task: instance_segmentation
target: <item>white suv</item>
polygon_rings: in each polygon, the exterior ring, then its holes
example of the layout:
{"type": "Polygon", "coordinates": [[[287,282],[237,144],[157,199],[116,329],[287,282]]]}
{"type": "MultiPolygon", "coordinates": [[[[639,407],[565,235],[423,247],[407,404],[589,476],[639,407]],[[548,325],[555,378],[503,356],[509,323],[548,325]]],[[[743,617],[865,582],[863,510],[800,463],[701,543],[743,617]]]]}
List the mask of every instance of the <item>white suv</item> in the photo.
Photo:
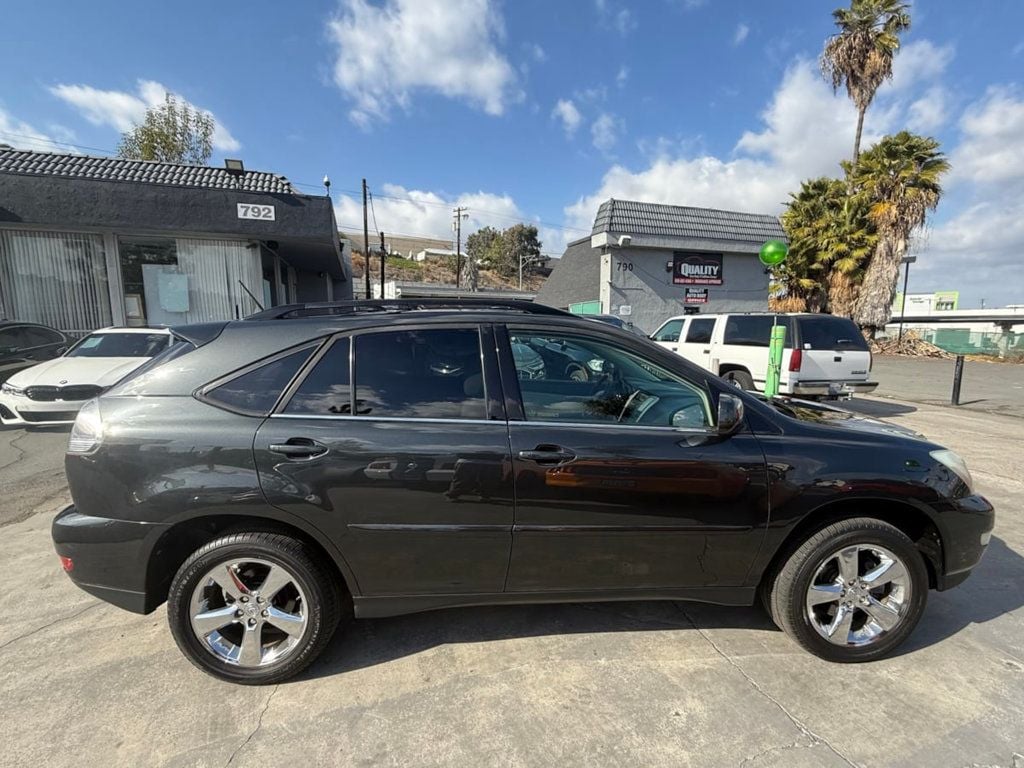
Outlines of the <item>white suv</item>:
{"type": "Polygon", "coordinates": [[[667,321],[649,337],[660,345],[748,390],[763,391],[768,367],[768,347],[773,324],[785,325],[787,329],[779,393],[807,397],[841,397],[873,391],[879,384],[869,380],[872,358],[865,339],[850,319],[822,314],[800,314],[738,313],[732,314],[676,316],[667,321]]]}

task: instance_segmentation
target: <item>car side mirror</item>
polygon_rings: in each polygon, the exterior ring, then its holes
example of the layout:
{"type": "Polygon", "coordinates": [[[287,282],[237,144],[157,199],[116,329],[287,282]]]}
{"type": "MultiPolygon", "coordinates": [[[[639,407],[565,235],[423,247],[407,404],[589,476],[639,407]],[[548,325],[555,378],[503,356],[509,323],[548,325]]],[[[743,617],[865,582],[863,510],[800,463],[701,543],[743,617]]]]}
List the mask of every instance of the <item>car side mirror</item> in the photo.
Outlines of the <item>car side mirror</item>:
{"type": "Polygon", "coordinates": [[[719,395],[717,429],[718,433],[723,436],[732,434],[742,425],[744,418],[744,405],[740,398],[731,394],[723,393],[719,395]]]}

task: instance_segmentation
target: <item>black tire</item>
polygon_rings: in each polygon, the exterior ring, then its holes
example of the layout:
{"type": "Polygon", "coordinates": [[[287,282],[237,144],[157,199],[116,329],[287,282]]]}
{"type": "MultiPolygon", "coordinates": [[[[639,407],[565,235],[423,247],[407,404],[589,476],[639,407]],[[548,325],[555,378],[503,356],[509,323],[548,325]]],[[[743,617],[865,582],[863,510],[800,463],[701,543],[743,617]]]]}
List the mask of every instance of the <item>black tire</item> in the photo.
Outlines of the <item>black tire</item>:
{"type": "MultiPolygon", "coordinates": [[[[915,628],[925,608],[929,583],[926,565],[915,545],[903,532],[888,523],[872,518],[853,518],[836,522],[813,534],[795,550],[768,581],[762,592],[774,622],[803,648],[825,660],[844,663],[871,661],[886,656],[904,641],[915,628]],[[839,645],[829,641],[816,630],[805,606],[805,599],[816,572],[837,551],[856,545],[868,547],[873,545],[885,548],[901,561],[909,580],[910,594],[897,624],[866,645],[839,645]]],[[[862,608],[859,613],[862,623],[867,617],[862,608]]]]}
{"type": "Polygon", "coordinates": [[[746,391],[755,391],[754,382],[752,377],[746,370],[734,370],[723,373],[723,378],[746,391]]]}
{"type": "Polygon", "coordinates": [[[226,535],[207,544],[190,556],[178,571],[171,585],[168,601],[168,619],[172,635],[180,650],[196,667],[217,678],[238,684],[259,685],[279,683],[301,672],[324,650],[336,630],[342,611],[342,594],[337,580],[303,542],[284,535],[265,532],[241,532],[226,535]],[[263,666],[247,668],[232,664],[214,654],[192,629],[190,612],[192,595],[200,581],[211,569],[221,563],[252,558],[262,560],[284,567],[293,577],[305,596],[306,625],[294,648],[280,660],[263,666]]]}

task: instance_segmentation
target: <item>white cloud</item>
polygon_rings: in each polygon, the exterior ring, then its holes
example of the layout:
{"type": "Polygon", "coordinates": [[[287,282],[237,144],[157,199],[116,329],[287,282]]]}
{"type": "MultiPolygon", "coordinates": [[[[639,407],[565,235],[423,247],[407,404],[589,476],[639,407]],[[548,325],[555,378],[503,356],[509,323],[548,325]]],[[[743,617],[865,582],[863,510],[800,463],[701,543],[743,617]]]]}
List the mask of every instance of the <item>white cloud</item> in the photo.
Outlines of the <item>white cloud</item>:
{"type": "Polygon", "coordinates": [[[922,81],[934,80],[943,74],[955,55],[955,49],[952,44],[938,45],[926,39],[920,39],[900,47],[893,64],[893,79],[885,88],[894,91],[905,90],[922,81]]]}
{"type": "Polygon", "coordinates": [[[76,149],[64,143],[75,138],[71,132],[61,126],[52,126],[47,133],[37,129],[28,123],[17,119],[0,106],[0,144],[6,144],[19,149],[52,152],[77,153],[76,149]]]}
{"type": "Polygon", "coordinates": [[[453,99],[462,99],[492,115],[501,115],[510,102],[521,98],[513,68],[497,46],[504,35],[503,19],[489,0],[387,0],[382,6],[373,5],[367,0],[342,0],[342,13],[328,22],[328,35],[337,47],[333,70],[334,83],[355,103],[349,115],[356,124],[368,126],[372,119],[386,119],[395,108],[409,109],[414,91],[431,91],[453,99]]]}
{"type": "MultiPolygon", "coordinates": [[[[819,75],[815,63],[800,59],[789,68],[763,115],[763,129],[743,133],[730,158],[722,158],[706,154],[689,155],[679,148],[687,146],[677,141],[655,142],[652,147],[662,149],[646,169],[634,170],[615,164],[606,173],[598,190],[566,208],[567,222],[576,227],[590,227],[599,203],[610,197],[768,213],[780,213],[790,191],[797,189],[802,179],[825,174],[839,174],[839,161],[851,155],[857,114],[844,93],[834,94],[819,75]]],[[[882,110],[869,113],[864,142],[869,143],[887,128],[892,115],[882,110]]]]}
{"type": "Polygon", "coordinates": [[[535,43],[528,46],[527,50],[533,59],[538,63],[543,62],[547,59],[547,54],[543,47],[535,43]]]}
{"type": "Polygon", "coordinates": [[[629,68],[624,65],[621,65],[616,75],[616,85],[621,88],[625,86],[628,80],[630,72],[629,68]]]}
{"type": "Polygon", "coordinates": [[[572,100],[560,99],[556,104],[552,112],[552,117],[561,121],[563,128],[568,136],[572,136],[579,126],[582,120],[582,116],[572,100]]]}
{"type": "Polygon", "coordinates": [[[984,98],[966,108],[960,123],[963,139],[950,156],[955,180],[966,179],[979,184],[989,184],[1024,180],[1024,99],[1013,89],[1002,87],[989,88],[984,98]]]}
{"type": "Polygon", "coordinates": [[[601,113],[591,125],[592,144],[598,149],[607,153],[615,146],[624,128],[623,121],[619,118],[609,113],[601,113]]]}
{"type": "Polygon", "coordinates": [[[912,102],[908,109],[907,125],[913,131],[926,134],[933,133],[944,125],[948,118],[948,95],[945,89],[941,86],[936,85],[931,87],[919,98],[912,102]]]}
{"type": "Polygon", "coordinates": [[[631,11],[627,8],[621,7],[612,0],[595,0],[595,6],[602,26],[613,29],[623,36],[627,35],[638,25],[631,11]]]}
{"type": "Polygon", "coordinates": [[[136,93],[113,90],[102,90],[86,85],[60,84],[49,89],[51,93],[75,108],[90,122],[96,125],[107,125],[122,133],[143,121],[147,109],[164,103],[166,93],[171,93],[181,102],[196,110],[212,116],[214,120],[213,147],[220,151],[237,151],[242,145],[234,138],[226,127],[209,111],[196,106],[180,95],[156,81],[139,80],[136,93]]]}
{"type": "Polygon", "coordinates": [[[737,27],[733,37],[733,46],[740,46],[748,37],[750,30],[749,26],[741,22],[737,27]]]}

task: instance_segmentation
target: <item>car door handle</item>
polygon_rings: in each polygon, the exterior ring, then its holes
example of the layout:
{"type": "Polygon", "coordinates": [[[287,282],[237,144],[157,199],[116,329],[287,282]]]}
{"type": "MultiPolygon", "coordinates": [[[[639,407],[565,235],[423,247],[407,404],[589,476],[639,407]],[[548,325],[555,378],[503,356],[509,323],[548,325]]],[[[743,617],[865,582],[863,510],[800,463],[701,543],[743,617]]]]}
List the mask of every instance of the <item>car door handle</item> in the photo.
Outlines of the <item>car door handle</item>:
{"type": "Polygon", "coordinates": [[[523,450],[518,452],[518,457],[523,460],[535,462],[539,464],[558,464],[567,462],[576,458],[576,454],[573,452],[558,446],[544,445],[539,445],[535,450],[523,450]]]}
{"type": "Polygon", "coordinates": [[[311,458],[325,454],[328,450],[327,446],[307,438],[292,438],[284,443],[270,444],[268,449],[272,452],[295,458],[311,458]]]}

